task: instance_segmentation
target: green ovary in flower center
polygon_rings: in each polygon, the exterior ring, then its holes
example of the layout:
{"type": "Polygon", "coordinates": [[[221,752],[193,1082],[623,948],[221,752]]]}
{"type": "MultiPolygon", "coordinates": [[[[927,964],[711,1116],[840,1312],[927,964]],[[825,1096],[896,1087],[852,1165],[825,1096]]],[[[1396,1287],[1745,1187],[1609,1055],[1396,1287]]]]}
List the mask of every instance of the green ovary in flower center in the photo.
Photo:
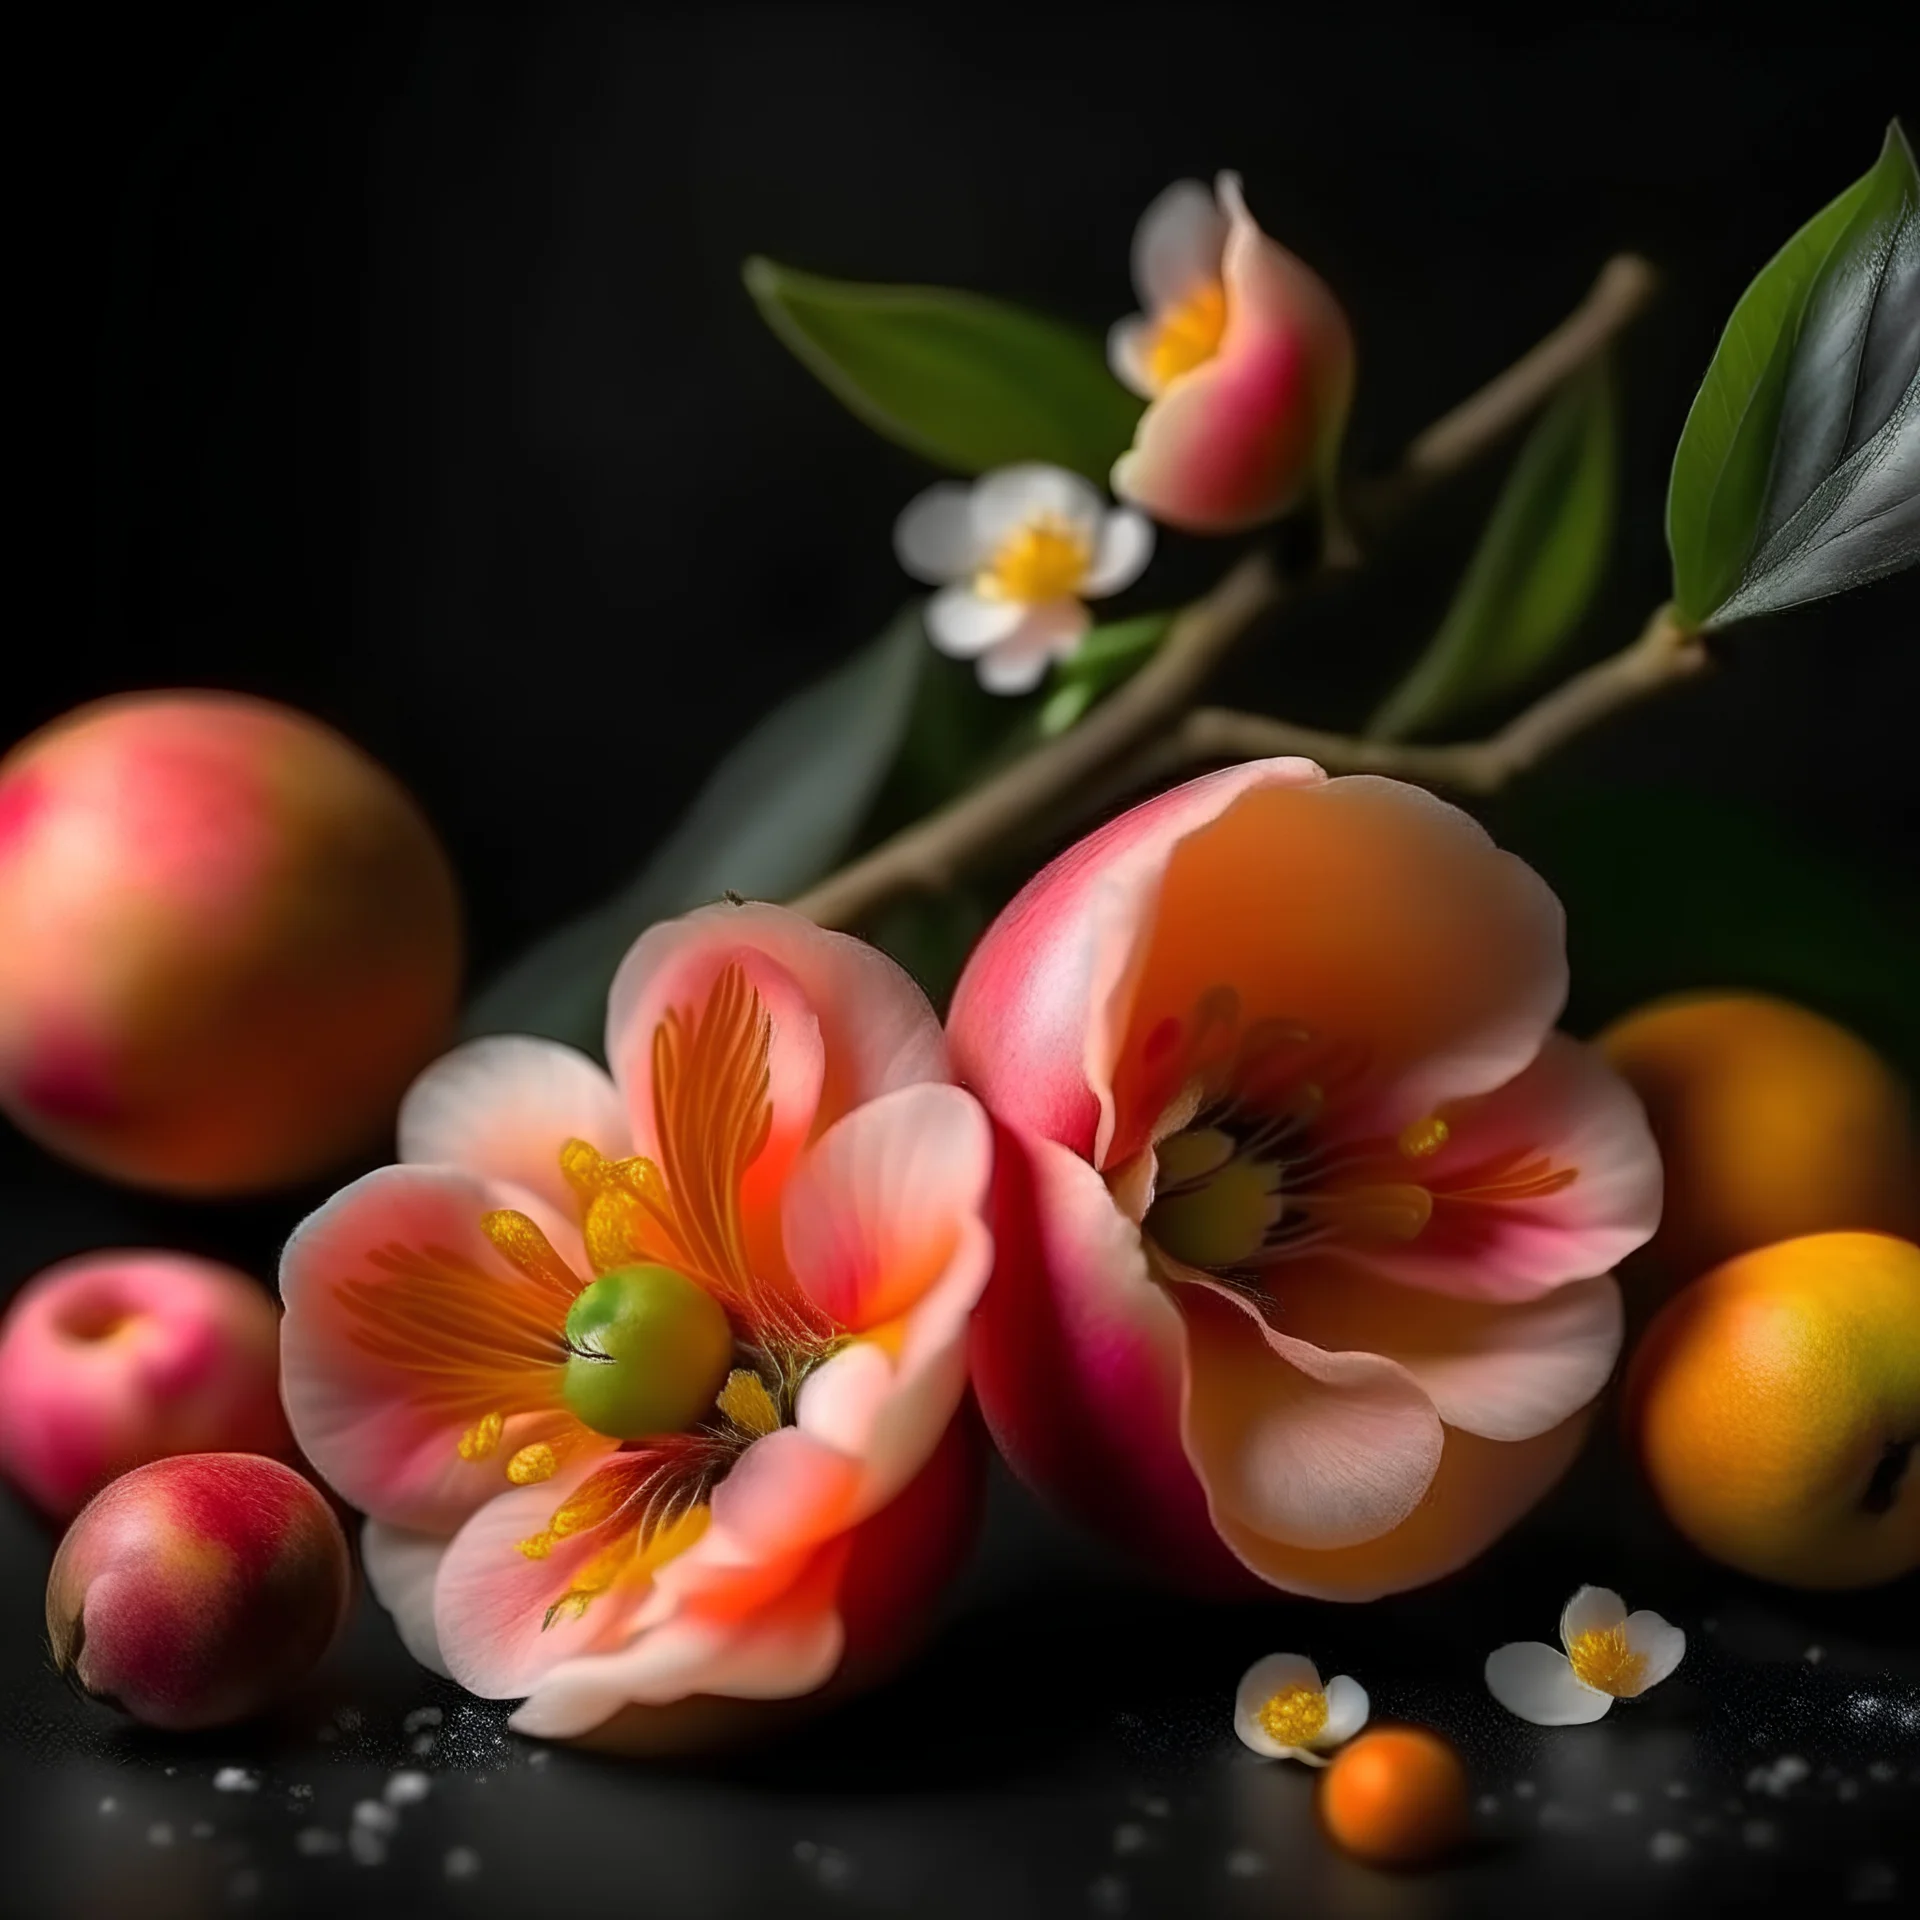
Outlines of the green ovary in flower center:
{"type": "Polygon", "coordinates": [[[1197,1127],[1169,1138],[1159,1147],[1156,1198],[1144,1222],[1147,1235],[1172,1258],[1203,1270],[1246,1266],[1261,1251],[1284,1214],[1281,1165],[1275,1159],[1244,1154],[1232,1134],[1220,1127],[1197,1127]]]}
{"type": "Polygon", "coordinates": [[[724,1307],[696,1282],[670,1266],[640,1263],[604,1274],[579,1292],[566,1317],[568,1355],[562,1392],[568,1407],[583,1424],[614,1439],[633,1440],[686,1430],[711,1409],[733,1366],[734,1332],[724,1307]]]}

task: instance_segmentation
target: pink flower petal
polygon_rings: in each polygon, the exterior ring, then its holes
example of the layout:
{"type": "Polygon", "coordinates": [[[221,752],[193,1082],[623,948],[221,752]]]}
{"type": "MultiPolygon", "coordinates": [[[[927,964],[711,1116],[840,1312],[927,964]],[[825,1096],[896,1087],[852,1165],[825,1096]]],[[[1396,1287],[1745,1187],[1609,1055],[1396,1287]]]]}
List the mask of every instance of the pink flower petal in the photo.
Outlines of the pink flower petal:
{"type": "Polygon", "coordinates": [[[1331,1549],[1376,1539],[1406,1519],[1418,1505],[1436,1473],[1444,1444],[1441,1422],[1420,1386],[1396,1364],[1369,1352],[1330,1353],[1273,1331],[1246,1300],[1222,1287],[1196,1282],[1180,1287],[1179,1305],[1188,1336],[1188,1387],[1183,1420],[1186,1444],[1217,1520],[1288,1545],[1331,1549]]]}
{"type": "Polygon", "coordinates": [[[1408,1284],[1481,1299],[1523,1300],[1566,1281],[1607,1271],[1648,1240],[1661,1217],[1662,1166],[1638,1098],[1595,1049],[1558,1034],[1549,1034],[1532,1064],[1504,1084],[1471,1100],[1437,1102],[1450,1130],[1447,1144],[1409,1170],[1436,1195],[1433,1215],[1416,1241],[1368,1251],[1370,1263],[1408,1284]],[[1515,1177],[1541,1168],[1552,1176],[1531,1193],[1515,1177]],[[1574,1177],[1562,1186],[1551,1183],[1569,1170],[1574,1177]]]}
{"type": "Polygon", "coordinates": [[[1138,1230],[1115,1206],[1099,1174],[1068,1149],[996,1127],[995,1272],[976,1314],[972,1334],[973,1379],[983,1413],[1009,1464],[1046,1495],[1191,1587],[1246,1591],[1251,1584],[1215,1533],[1198,1479],[1181,1443],[1180,1417],[1187,1344],[1179,1313],[1164,1289],[1150,1278],[1138,1230]]]}
{"type": "Polygon", "coordinates": [[[368,1520],[361,1530],[361,1557],[369,1588],[393,1619],[394,1625],[409,1654],[430,1670],[450,1678],[439,1646],[434,1613],[434,1586],[450,1542],[446,1536],[411,1532],[368,1520]]]}
{"type": "Polygon", "coordinates": [[[786,1255],[795,1280],[843,1329],[869,1331],[910,1311],[964,1255],[977,1270],[976,1290],[985,1284],[983,1217],[991,1180],[992,1132],[978,1104],[958,1087],[927,1083],[885,1094],[838,1120],[804,1155],[784,1193],[782,1215],[786,1255]]]}
{"type": "MultiPolygon", "coordinates": [[[[1028,1134],[1061,1142],[1085,1158],[1092,1158],[1101,1107],[1087,1073],[1088,1031],[1094,1011],[1096,950],[1103,927],[1122,945],[1149,920],[1167,861],[1184,838],[1218,819],[1242,794],[1267,786],[1299,787],[1326,780],[1309,760],[1281,759],[1248,763],[1186,783],[1122,815],[1078,843],[1044,869],[999,916],[974,951],[953,996],[949,1030],[958,1076],[980,1094],[991,1113],[1028,1134]]],[[[1103,980],[1098,993],[1103,1002],[1113,984],[1103,980]]]]}
{"type": "Polygon", "coordinates": [[[611,1160],[633,1151],[623,1104],[609,1076],[583,1054],[555,1042],[516,1034],[482,1038],[455,1049],[420,1075],[402,1102],[398,1120],[399,1159],[405,1163],[450,1165],[481,1178],[509,1182],[533,1193],[571,1220],[578,1204],[560,1170],[559,1151],[569,1138],[582,1138],[611,1160]]]}
{"type": "Polygon", "coordinates": [[[1561,1477],[1585,1437],[1591,1414],[1585,1410],[1545,1435],[1519,1443],[1494,1442],[1448,1427],[1439,1466],[1418,1507],[1402,1524],[1374,1540],[1343,1549],[1317,1550],[1285,1546],[1223,1517],[1222,1535],[1248,1567],[1276,1588],[1316,1598],[1357,1602],[1425,1585],[1466,1565],[1497,1539],[1561,1477]]]}
{"type": "MultiPolygon", "coordinates": [[[[393,1166],[375,1171],[347,1187],[297,1227],[282,1258],[282,1393],[296,1440],[324,1477],[349,1502],[394,1527],[448,1533],[503,1484],[504,1463],[527,1439],[550,1437],[564,1357],[559,1335],[571,1297],[510,1267],[481,1229],[482,1218],[501,1204],[501,1191],[450,1168],[393,1166]],[[495,1411],[507,1416],[501,1441],[484,1460],[462,1460],[458,1442],[469,1427],[495,1411]]],[[[605,1447],[608,1443],[580,1432],[581,1444],[605,1447]]]]}
{"type": "Polygon", "coordinates": [[[1529,1302],[1508,1304],[1468,1300],[1405,1286],[1331,1260],[1308,1268],[1298,1278],[1278,1277],[1278,1320],[1295,1336],[1325,1350],[1371,1350],[1392,1359],[1417,1381],[1445,1423],[1501,1442],[1528,1439],[1557,1425],[1596,1396],[1612,1371],[1623,1333],[1619,1291],[1611,1276],[1568,1284],[1529,1302]]]}
{"type": "Polygon", "coordinates": [[[1231,223],[1222,261],[1228,318],[1217,354],[1175,380],[1141,417],[1133,447],[1113,468],[1113,492],[1167,524],[1202,533],[1227,533],[1262,524],[1294,505],[1337,450],[1353,387],[1353,347],[1346,317],[1324,283],[1304,263],[1261,232],[1247,213],[1232,176],[1222,176],[1221,195],[1231,223]]]}

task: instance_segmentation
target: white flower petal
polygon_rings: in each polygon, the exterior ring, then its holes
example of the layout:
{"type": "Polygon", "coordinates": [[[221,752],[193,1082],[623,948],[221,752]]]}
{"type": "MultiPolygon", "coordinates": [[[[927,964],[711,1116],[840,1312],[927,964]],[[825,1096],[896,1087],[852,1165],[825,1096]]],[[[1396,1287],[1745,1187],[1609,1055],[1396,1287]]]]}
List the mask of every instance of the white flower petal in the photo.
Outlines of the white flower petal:
{"type": "Polygon", "coordinates": [[[1152,314],[1187,298],[1202,285],[1220,280],[1228,221],[1214,193],[1199,181],[1183,178],[1162,191],[1148,207],[1137,225],[1132,244],[1132,277],[1143,306],[1152,314]]]}
{"type": "Polygon", "coordinates": [[[975,658],[1007,640],[1024,622],[1029,609],[1017,602],[983,598],[965,584],[948,585],[929,599],[923,618],[930,640],[940,652],[956,658],[975,658]]]}
{"type": "Polygon", "coordinates": [[[1625,1638],[1630,1651],[1645,1658],[1646,1666],[1635,1694],[1643,1693],[1669,1676],[1680,1664],[1686,1649],[1686,1634],[1652,1610],[1637,1610],[1625,1620],[1625,1638]]]}
{"type": "Polygon", "coordinates": [[[1328,1708],[1328,1721],[1314,1743],[1320,1749],[1336,1747],[1351,1739],[1366,1724],[1370,1711],[1370,1701],[1366,1690],[1348,1675],[1337,1675],[1326,1683],[1325,1692],[1328,1708]]]}
{"type": "Polygon", "coordinates": [[[1152,522],[1134,508],[1123,508],[1107,513],[1099,535],[1088,575],[1081,589],[1086,598],[1098,598],[1113,594],[1132,584],[1146,568],[1152,556],[1155,538],[1152,522]]]}
{"type": "Polygon", "coordinates": [[[378,1601],[391,1615],[402,1642],[415,1659],[435,1673],[448,1677],[448,1670],[440,1650],[434,1615],[434,1583],[450,1543],[449,1538],[406,1530],[369,1519],[361,1530],[362,1561],[368,1584],[378,1601]]]}
{"type": "Polygon", "coordinates": [[[916,578],[936,585],[970,576],[984,558],[975,529],[972,487],[962,483],[944,482],[928,488],[907,505],[895,523],[893,538],[896,555],[903,569],[916,578]]]}
{"type": "Polygon", "coordinates": [[[1072,654],[1091,623],[1086,609],[1075,599],[1047,602],[1027,609],[1018,628],[978,659],[977,674],[982,688],[999,695],[1016,695],[1030,691],[1040,683],[1052,661],[1072,654]]]}
{"type": "Polygon", "coordinates": [[[1098,491],[1084,478],[1065,469],[1041,463],[1026,463],[992,471],[976,481],[972,496],[973,529],[980,544],[983,563],[1008,535],[1041,515],[1051,515],[1093,533],[1097,528],[1105,505],[1098,491]]]}
{"type": "Polygon", "coordinates": [[[1606,1633],[1621,1627],[1627,1618],[1623,1599],[1611,1590],[1584,1584],[1566,1604],[1561,1617],[1560,1630],[1562,1645],[1570,1651],[1578,1638],[1587,1633],[1606,1633]]]}
{"type": "Polygon", "coordinates": [[[1302,1655],[1276,1652],[1257,1661],[1244,1674],[1236,1690],[1234,1709],[1234,1729],[1240,1740],[1252,1750],[1268,1758],[1304,1757],[1302,1750],[1278,1743],[1259,1722],[1259,1710],[1276,1694],[1293,1685],[1320,1692],[1321,1682],[1316,1666],[1302,1655]]]}
{"type": "Polygon", "coordinates": [[[1541,1642],[1510,1643],[1490,1653],[1485,1666],[1485,1682],[1496,1700],[1515,1715],[1540,1726],[1587,1724],[1604,1717],[1611,1705],[1611,1697],[1581,1683],[1564,1653],[1541,1642]]]}
{"type": "Polygon", "coordinates": [[[1116,322],[1109,331],[1107,339],[1107,355],[1110,369],[1123,385],[1142,398],[1151,399],[1155,396],[1155,387],[1148,368],[1147,354],[1155,330],[1153,324],[1146,316],[1135,314],[1116,322]]]}

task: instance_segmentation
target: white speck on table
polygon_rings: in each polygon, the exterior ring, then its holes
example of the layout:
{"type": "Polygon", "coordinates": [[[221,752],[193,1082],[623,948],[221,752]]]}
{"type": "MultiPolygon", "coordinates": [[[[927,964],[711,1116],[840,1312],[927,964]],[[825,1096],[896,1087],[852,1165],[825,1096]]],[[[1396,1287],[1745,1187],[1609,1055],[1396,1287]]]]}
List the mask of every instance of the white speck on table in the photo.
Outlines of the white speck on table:
{"type": "Polygon", "coordinates": [[[1671,1864],[1685,1857],[1691,1850],[1690,1842],[1682,1835],[1671,1830],[1660,1830],[1652,1836],[1649,1843],[1649,1854],[1656,1863],[1671,1864]]]}

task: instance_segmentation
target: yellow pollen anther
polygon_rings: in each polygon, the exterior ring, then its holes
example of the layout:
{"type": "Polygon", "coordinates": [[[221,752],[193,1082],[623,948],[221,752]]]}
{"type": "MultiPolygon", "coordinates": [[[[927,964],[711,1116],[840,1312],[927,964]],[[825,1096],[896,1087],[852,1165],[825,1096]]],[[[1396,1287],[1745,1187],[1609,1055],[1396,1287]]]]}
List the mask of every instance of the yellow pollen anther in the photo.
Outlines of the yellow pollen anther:
{"type": "Polygon", "coordinates": [[[550,1555],[555,1544],[555,1536],[549,1529],[516,1542],[516,1550],[530,1560],[545,1559],[550,1555]]]}
{"type": "Polygon", "coordinates": [[[1437,1113],[1409,1123],[1399,1134],[1397,1143],[1400,1153],[1409,1158],[1423,1158],[1431,1156],[1447,1143],[1450,1137],[1450,1127],[1437,1113]]]}
{"type": "Polygon", "coordinates": [[[780,1424],[779,1412],[772,1395],[758,1374],[748,1369],[736,1368],[730,1372],[716,1402],[719,1411],[736,1426],[757,1436],[763,1436],[776,1430],[780,1424]]]}
{"type": "Polygon", "coordinates": [[[1634,1652],[1627,1643],[1624,1624],[1601,1630],[1592,1630],[1576,1636],[1569,1649],[1569,1659],[1577,1678],[1591,1688],[1614,1697],[1629,1697],[1638,1692],[1647,1663],[1645,1655],[1634,1652]]]}
{"type": "Polygon", "coordinates": [[[976,590],[983,598],[1036,605],[1077,594],[1093,562],[1092,544],[1087,532],[1053,513],[1042,513],[1010,533],[975,580],[976,590]]]}
{"type": "Polygon", "coordinates": [[[551,1478],[557,1469],[559,1462],[554,1448],[546,1443],[532,1443],[518,1450],[510,1459],[506,1468],[506,1476],[511,1483],[517,1486],[536,1484],[551,1478]]]}
{"type": "Polygon", "coordinates": [[[500,1411],[491,1411],[464,1432],[456,1445],[460,1458],[466,1461],[475,1462],[486,1459],[499,1447],[504,1427],[504,1417],[500,1411]]]}
{"type": "Polygon", "coordinates": [[[1213,358],[1219,349],[1227,319],[1225,291],[1219,283],[1207,283],[1162,314],[1145,353],[1146,371],[1156,392],[1165,389],[1174,379],[1213,358]]]}
{"type": "Polygon", "coordinates": [[[1328,1707],[1325,1692],[1297,1684],[1291,1684],[1272,1695],[1258,1710],[1256,1717],[1263,1730],[1278,1744],[1288,1746],[1306,1746],[1322,1732],[1328,1719],[1328,1707]]]}

